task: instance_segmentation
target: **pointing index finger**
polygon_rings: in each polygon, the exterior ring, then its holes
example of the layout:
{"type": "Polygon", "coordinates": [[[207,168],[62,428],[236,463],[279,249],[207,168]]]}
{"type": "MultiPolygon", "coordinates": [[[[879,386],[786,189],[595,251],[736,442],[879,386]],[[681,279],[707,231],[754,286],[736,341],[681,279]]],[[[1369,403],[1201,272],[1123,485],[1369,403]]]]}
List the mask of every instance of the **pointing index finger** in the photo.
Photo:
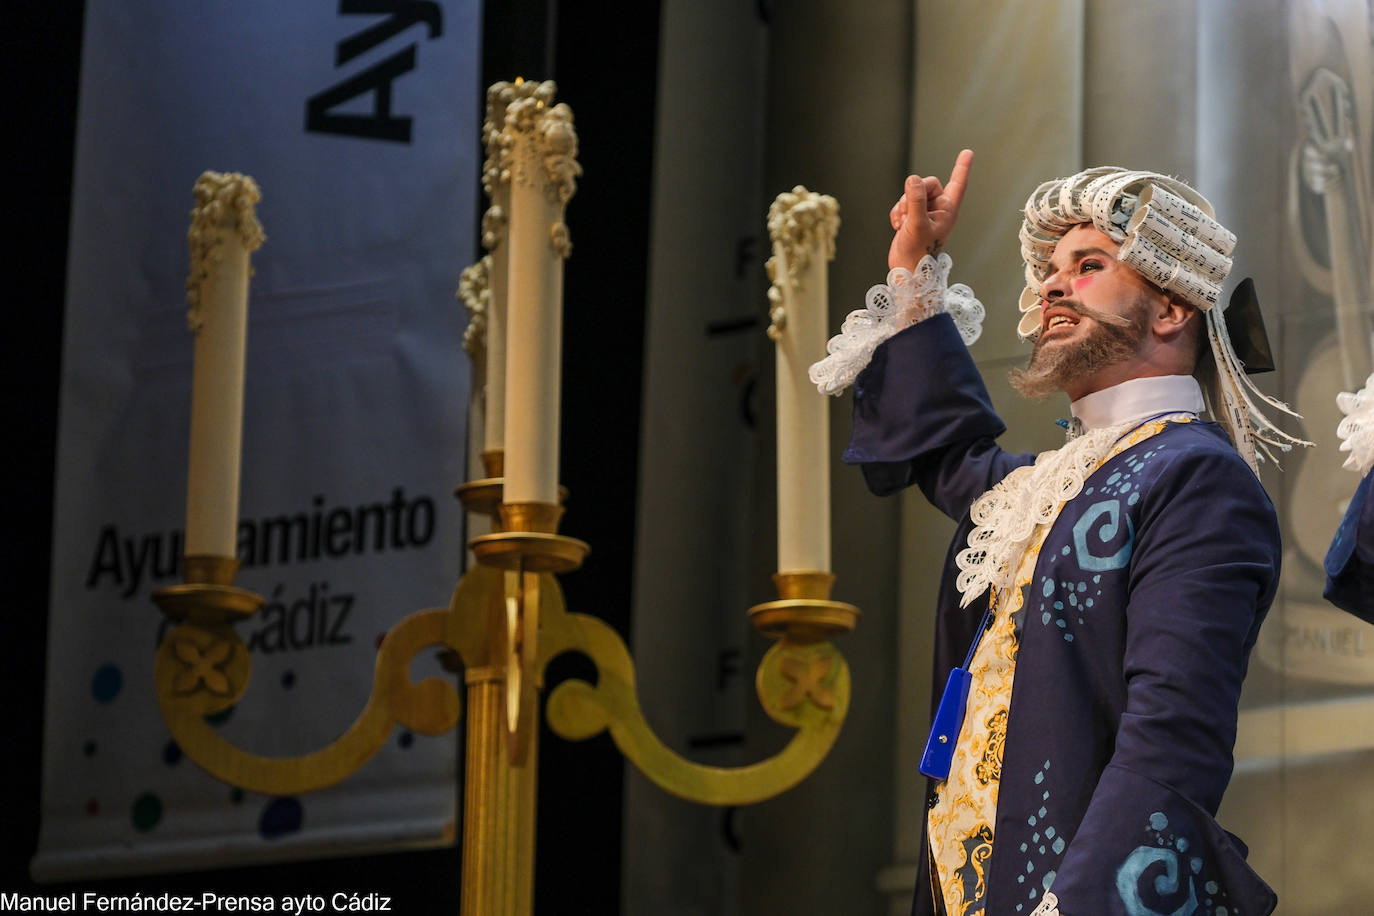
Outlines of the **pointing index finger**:
{"type": "Polygon", "coordinates": [[[958,154],[949,178],[944,189],[944,195],[949,205],[949,209],[957,212],[963,197],[974,157],[973,150],[965,149],[958,154]]]}

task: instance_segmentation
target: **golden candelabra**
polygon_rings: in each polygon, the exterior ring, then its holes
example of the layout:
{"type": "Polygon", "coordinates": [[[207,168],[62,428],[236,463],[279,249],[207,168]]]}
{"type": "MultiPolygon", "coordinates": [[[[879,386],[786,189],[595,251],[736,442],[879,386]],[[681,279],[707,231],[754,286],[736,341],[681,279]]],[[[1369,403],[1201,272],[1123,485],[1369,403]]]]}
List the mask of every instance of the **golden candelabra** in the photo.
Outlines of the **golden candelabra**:
{"type": "MultiPolygon", "coordinates": [[[[580,171],[570,109],[554,103],[552,82],[493,85],[483,134],[488,153],[483,182],[494,202],[484,218],[484,243],[493,253],[465,273],[459,291],[473,313],[464,346],[479,353],[484,329],[498,332],[480,359],[482,407],[492,422],[505,413],[491,402],[514,401],[521,428],[508,438],[520,466],[505,467],[503,448],[493,446],[481,456],[485,477],[462,484],[456,493],[468,513],[490,517],[492,531],[469,541],[476,563],[460,578],[448,607],[418,611],[393,625],[378,647],[371,696],[352,725],[331,744],[302,756],[275,758],[247,753],[223,738],[206,719],[241,701],[251,676],[251,655],[233,625],[260,609],[264,598],[232,584],[239,563],[231,556],[187,555],[185,583],[155,591],[154,600],[174,623],[157,649],[155,676],[159,706],[167,727],[186,756],[225,783],[267,795],[297,794],[336,784],[361,768],[384,745],[397,723],[419,734],[438,735],[457,726],[464,705],[456,686],[440,676],[412,682],[410,666],[418,652],[439,647],[447,669],[464,673],[467,717],[461,900],[465,916],[510,916],[532,912],[539,700],[548,663],[563,652],[581,652],[596,665],[597,684],[568,679],[551,692],[544,707],[551,729],[563,738],[580,741],[606,730],[629,761],[662,789],[693,802],[737,806],[770,798],[798,783],[816,768],[833,746],[848,709],[851,682],[845,660],[828,640],[855,627],[858,609],[829,599],[834,577],[828,572],[786,568],[775,576],[779,598],[749,610],[756,628],[778,641],[760,660],[755,688],[768,715],[797,732],[776,756],[737,769],[697,765],[674,752],[654,734],[640,709],[631,654],[617,633],[596,617],[568,612],[555,576],[579,568],[590,547],[558,532],[563,497],[549,470],[557,465],[558,312],[562,262],[571,248],[562,213],[580,171]],[[505,499],[508,469],[511,494],[548,494],[548,499],[505,499]]],[[[797,460],[787,473],[787,505],[821,513],[779,512],[789,548],[779,550],[782,565],[826,565],[829,556],[828,479],[825,462],[797,460]]],[[[799,188],[769,214],[775,249],[794,273],[833,250],[835,203],[799,188]]],[[[828,413],[814,392],[803,398],[796,332],[810,313],[818,350],[824,340],[824,300],[793,310],[787,333],[780,333],[780,384],[800,406],[781,427],[810,430],[780,452],[824,456],[828,413]]],[[[230,402],[200,426],[191,453],[234,459],[211,463],[220,470],[237,466],[239,409],[230,402]]],[[[212,549],[233,551],[233,499],[188,512],[212,549]]],[[[218,310],[241,316],[246,308],[247,254],[219,290],[218,310]]],[[[229,176],[231,188],[252,186],[213,213],[234,216],[226,232],[250,219],[257,187],[241,176],[229,176]]],[[[824,290],[823,272],[808,287],[814,299],[824,290]]],[[[777,302],[803,288],[789,279],[777,302]]],[[[221,497],[228,483],[198,484],[221,497]]],[[[206,281],[194,275],[195,303],[206,281]]],[[[222,388],[205,370],[206,390],[222,388]]],[[[242,375],[241,351],[231,367],[242,375]]]]}
{"type": "Polygon", "coordinates": [[[233,625],[257,612],[263,597],[232,585],[238,562],[228,557],[186,557],[186,582],[156,591],[153,599],[174,622],[156,652],[156,686],[162,717],[183,752],[215,778],[245,789],[275,796],[329,787],[357,771],[384,745],[396,723],[421,734],[438,735],[458,725],[463,707],[455,685],[436,677],[413,683],[408,672],[416,653],[435,647],[453,650],[463,669],[467,715],[461,912],[469,916],[531,913],[539,702],[546,665],[562,652],[579,651],[595,662],[597,684],[575,679],[560,683],[547,699],[546,712],[552,731],[568,740],[583,740],[607,729],[621,752],[654,783],[685,800],[714,805],[744,805],[773,797],[801,781],[824,759],[839,733],[851,697],[848,666],[829,638],[852,629],[859,613],[855,606],[828,600],[833,578],[829,573],[783,572],[775,576],[780,597],[748,611],[757,629],[778,641],[762,658],[755,680],[760,703],[773,719],[797,731],[788,744],[772,758],[734,769],[700,765],[676,754],[655,735],[640,710],[631,655],[618,633],[596,617],[568,612],[555,575],[577,569],[589,550],[587,543],[556,533],[563,507],[541,503],[503,503],[500,454],[484,455],[490,477],[462,484],[457,493],[467,511],[491,515],[495,530],[469,542],[477,563],[460,578],[449,606],[412,613],[390,629],[378,649],[371,697],[353,724],[335,742],[304,756],[273,758],[248,753],[227,742],[205,719],[241,700],[252,674],[249,652],[233,625]]]}

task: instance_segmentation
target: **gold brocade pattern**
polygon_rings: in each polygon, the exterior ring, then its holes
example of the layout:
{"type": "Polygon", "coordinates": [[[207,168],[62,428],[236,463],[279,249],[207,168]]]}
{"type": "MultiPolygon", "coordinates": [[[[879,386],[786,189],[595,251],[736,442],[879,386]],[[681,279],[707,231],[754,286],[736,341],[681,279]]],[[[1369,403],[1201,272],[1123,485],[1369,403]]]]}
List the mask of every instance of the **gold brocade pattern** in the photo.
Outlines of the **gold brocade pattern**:
{"type": "Polygon", "coordinates": [[[968,881],[973,884],[974,890],[973,898],[980,901],[986,896],[986,865],[992,855],[992,830],[988,827],[982,827],[975,836],[968,838],[964,843],[967,863],[963,870],[968,881]]]}
{"type": "Polygon", "coordinates": [[[979,785],[988,785],[1000,779],[1002,757],[1005,738],[1008,709],[999,709],[985,722],[988,735],[988,743],[984,755],[975,769],[975,775],[979,785]]]}
{"type": "MultiPolygon", "coordinates": [[[[1019,640],[1016,622],[1023,605],[1026,586],[1031,582],[1043,543],[1056,519],[1051,519],[1040,525],[1017,565],[1014,588],[989,592],[994,611],[991,625],[981,640],[970,665],[971,684],[964,719],[953,755],[949,778],[937,787],[937,800],[928,812],[927,830],[932,861],[949,916],[969,916],[986,913],[987,873],[993,847],[993,831],[1019,640]]],[[[1147,422],[1121,436],[1101,464],[1181,419],[1176,415],[1147,422]]]]}
{"type": "Polygon", "coordinates": [[[992,625],[982,639],[970,667],[971,683],[964,721],[955,749],[949,778],[940,789],[936,805],[929,811],[928,828],[932,855],[949,916],[968,916],[983,913],[986,894],[986,867],[991,858],[993,833],[1008,711],[1019,643],[1015,629],[1015,616],[1022,606],[1024,591],[1050,526],[1046,524],[1028,547],[1017,570],[1016,588],[993,592],[995,609],[992,625]]]}

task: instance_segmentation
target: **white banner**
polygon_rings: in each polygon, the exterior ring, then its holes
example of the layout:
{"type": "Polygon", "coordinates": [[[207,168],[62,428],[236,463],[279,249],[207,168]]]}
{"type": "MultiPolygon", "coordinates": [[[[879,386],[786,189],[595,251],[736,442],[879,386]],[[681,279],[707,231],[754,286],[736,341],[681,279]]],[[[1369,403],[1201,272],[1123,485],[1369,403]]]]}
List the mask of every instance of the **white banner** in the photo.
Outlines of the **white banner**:
{"type": "MultiPolygon", "coordinates": [[[[454,841],[457,738],[413,736],[401,729],[360,772],[337,787],[294,798],[261,797],[220,784],[183,757],[162,723],[154,696],[153,661],[163,619],[148,597],[153,589],[179,580],[188,441],[192,338],[186,327],[187,228],[192,186],[203,169],[249,173],[263,190],[258,212],[268,241],[252,258],[237,584],[264,594],[268,604],[238,630],[252,650],[253,679],[244,698],[217,726],[234,745],[265,755],[298,755],[322,747],[345,730],[367,701],[378,638],[405,614],[446,604],[462,563],[461,510],[450,493],[463,478],[468,369],[460,344],[466,317],[454,298],[459,272],[472,257],[479,161],[479,5],[476,0],[186,3],[167,0],[91,0],[86,10],[65,330],[54,533],[41,838],[33,869],[39,879],[144,872],[454,841]]],[[[426,652],[414,675],[441,673],[426,652]]]]}

